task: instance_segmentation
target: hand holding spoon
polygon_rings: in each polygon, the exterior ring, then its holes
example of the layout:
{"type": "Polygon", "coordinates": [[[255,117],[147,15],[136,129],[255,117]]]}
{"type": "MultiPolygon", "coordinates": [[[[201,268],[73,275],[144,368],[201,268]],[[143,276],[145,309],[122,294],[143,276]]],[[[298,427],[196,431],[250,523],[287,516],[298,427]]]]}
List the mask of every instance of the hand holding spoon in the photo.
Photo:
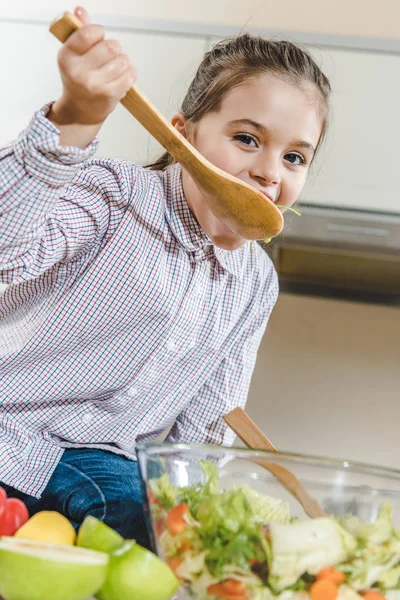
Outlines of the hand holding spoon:
{"type": "MultiPolygon", "coordinates": [[[[201,191],[213,214],[223,222],[236,234],[248,240],[272,238],[280,233],[283,227],[283,217],[278,207],[258,190],[223,171],[206,160],[166,119],[144,96],[136,86],[132,86],[121,102],[127,109],[149,132],[189,173],[201,191]]],[[[53,22],[49,29],[63,44],[72,33],[82,27],[83,23],[73,13],[65,13],[63,17],[53,22]]]]}

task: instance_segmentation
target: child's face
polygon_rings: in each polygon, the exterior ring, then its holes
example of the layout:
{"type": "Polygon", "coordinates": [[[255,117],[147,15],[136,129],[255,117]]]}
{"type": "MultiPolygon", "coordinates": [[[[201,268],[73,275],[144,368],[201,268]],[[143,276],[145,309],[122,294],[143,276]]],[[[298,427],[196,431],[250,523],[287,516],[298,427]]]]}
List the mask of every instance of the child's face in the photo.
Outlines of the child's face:
{"type": "MultiPolygon", "coordinates": [[[[289,207],[297,200],[305,184],[310,165],[321,134],[321,120],[315,91],[304,90],[273,76],[267,75],[251,80],[229,92],[225,97],[218,112],[209,113],[185,132],[188,138],[204,157],[220,168],[261,191],[277,204],[289,207]]],[[[199,223],[215,244],[223,248],[233,250],[243,245],[245,240],[232,232],[212,214],[201,193],[188,173],[183,171],[183,186],[186,198],[199,223]]],[[[177,115],[172,122],[182,131],[185,126],[183,118],[177,115]]]]}

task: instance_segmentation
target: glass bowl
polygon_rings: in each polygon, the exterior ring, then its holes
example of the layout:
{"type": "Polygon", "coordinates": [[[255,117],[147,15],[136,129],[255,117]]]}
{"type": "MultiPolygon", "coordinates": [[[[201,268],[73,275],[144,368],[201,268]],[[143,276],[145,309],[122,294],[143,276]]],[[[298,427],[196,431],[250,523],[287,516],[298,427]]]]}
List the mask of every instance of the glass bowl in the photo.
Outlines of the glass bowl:
{"type": "MultiPolygon", "coordinates": [[[[143,481],[147,524],[154,549],[160,557],[176,569],[177,562],[171,564],[171,554],[179,560],[189,550],[184,545],[171,551],[171,535],[164,533],[169,530],[168,511],[175,505],[182,504],[182,500],[175,488],[180,488],[186,504],[188,497],[200,497],[199,490],[207,483],[207,472],[218,476],[220,490],[250,490],[272,498],[280,510],[290,511],[291,519],[309,520],[298,502],[271,473],[253,460],[262,458],[291,470],[301,482],[310,495],[318,501],[327,514],[340,518],[352,515],[364,523],[376,522],[382,504],[389,501],[393,507],[393,525],[400,529],[400,471],[348,461],[288,453],[278,453],[266,451],[255,451],[240,447],[220,447],[206,445],[150,443],[137,445],[137,454],[143,481]],[[165,543],[166,536],[170,541],[165,543]]],[[[197,600],[212,600],[221,596],[201,592],[201,586],[183,580],[179,598],[193,598],[197,600]]],[[[243,597],[247,600],[268,598],[268,594],[256,596],[250,593],[243,597]]],[[[233,590],[231,596],[234,600],[243,600],[241,595],[233,590]]],[[[232,507],[226,505],[227,520],[232,514],[232,507]]],[[[183,515],[184,520],[194,522],[191,515],[183,515]]],[[[229,598],[229,591],[223,594],[220,598],[229,598]]]]}

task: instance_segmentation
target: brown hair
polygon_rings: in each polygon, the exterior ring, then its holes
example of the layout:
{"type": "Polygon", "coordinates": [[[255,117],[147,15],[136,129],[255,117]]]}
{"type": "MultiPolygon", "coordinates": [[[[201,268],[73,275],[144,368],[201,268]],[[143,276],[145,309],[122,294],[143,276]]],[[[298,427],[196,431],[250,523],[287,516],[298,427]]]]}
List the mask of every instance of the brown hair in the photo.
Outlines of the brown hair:
{"type": "MultiPolygon", "coordinates": [[[[322,121],[322,128],[318,147],[322,142],[327,132],[329,111],[329,100],[331,89],[329,81],[308,52],[288,41],[275,41],[248,34],[242,35],[219,42],[205,55],[183,101],[180,111],[188,123],[197,123],[206,113],[218,110],[225,95],[232,89],[247,80],[265,74],[273,74],[299,86],[315,89],[319,102],[322,121]]],[[[161,171],[175,161],[170,154],[166,152],[148,168],[161,171]]]]}

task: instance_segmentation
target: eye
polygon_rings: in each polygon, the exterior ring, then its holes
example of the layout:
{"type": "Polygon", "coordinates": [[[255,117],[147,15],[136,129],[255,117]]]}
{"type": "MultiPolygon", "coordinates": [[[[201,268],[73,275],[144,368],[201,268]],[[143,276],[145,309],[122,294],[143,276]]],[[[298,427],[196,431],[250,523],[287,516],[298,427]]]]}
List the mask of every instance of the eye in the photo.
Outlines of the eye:
{"type": "Polygon", "coordinates": [[[307,164],[305,159],[301,154],[297,153],[287,153],[284,158],[290,163],[294,165],[303,165],[307,164]]]}
{"type": "Polygon", "coordinates": [[[241,133],[233,136],[235,140],[237,140],[242,144],[248,146],[254,147],[258,147],[258,141],[256,137],[250,134],[245,133],[241,133]]]}

